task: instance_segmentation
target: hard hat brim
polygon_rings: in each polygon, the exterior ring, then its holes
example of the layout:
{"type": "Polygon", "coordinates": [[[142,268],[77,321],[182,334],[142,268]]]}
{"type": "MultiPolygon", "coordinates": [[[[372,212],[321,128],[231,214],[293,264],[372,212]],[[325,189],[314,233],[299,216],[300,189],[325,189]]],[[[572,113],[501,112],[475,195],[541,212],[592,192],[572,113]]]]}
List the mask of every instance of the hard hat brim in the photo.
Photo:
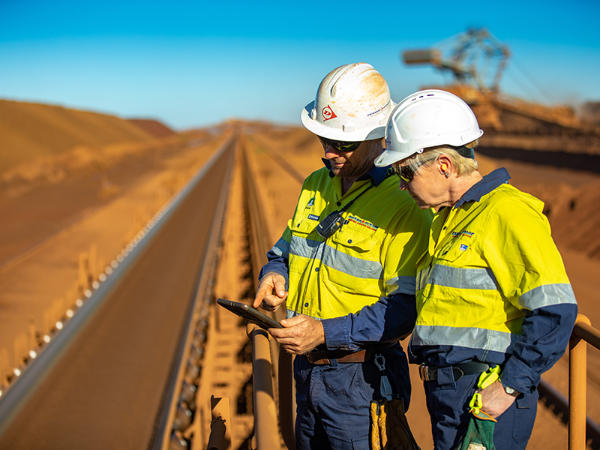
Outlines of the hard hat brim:
{"type": "Polygon", "coordinates": [[[443,139],[433,142],[421,141],[418,146],[411,149],[408,153],[404,151],[385,150],[382,154],[378,156],[374,162],[375,166],[382,167],[388,166],[394,163],[410,157],[422,151],[427,148],[442,145],[446,145],[455,147],[459,147],[480,138],[485,132],[479,128],[476,133],[470,136],[467,134],[458,136],[455,140],[451,139],[443,139]]]}
{"type": "Polygon", "coordinates": [[[394,163],[406,158],[412,155],[405,156],[401,155],[397,152],[386,150],[378,156],[374,161],[374,165],[378,167],[384,167],[392,165],[394,163]]]}
{"type": "Polygon", "coordinates": [[[354,141],[362,141],[383,138],[385,134],[385,126],[381,126],[370,129],[348,130],[337,129],[324,125],[311,117],[312,116],[312,112],[315,108],[315,100],[306,105],[301,112],[301,119],[303,126],[316,135],[329,139],[334,140],[351,142],[354,141]]]}

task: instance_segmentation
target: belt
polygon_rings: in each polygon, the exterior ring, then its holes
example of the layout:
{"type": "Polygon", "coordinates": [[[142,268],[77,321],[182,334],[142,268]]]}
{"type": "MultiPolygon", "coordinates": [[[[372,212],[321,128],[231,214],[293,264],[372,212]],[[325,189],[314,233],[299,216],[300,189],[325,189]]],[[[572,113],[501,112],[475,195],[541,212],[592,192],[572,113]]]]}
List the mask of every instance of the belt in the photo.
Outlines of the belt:
{"type": "MultiPolygon", "coordinates": [[[[472,361],[470,362],[464,363],[451,366],[454,377],[454,381],[458,381],[462,376],[480,373],[487,371],[490,367],[488,364],[479,362],[472,361]]],[[[419,372],[420,376],[423,381],[434,381],[438,379],[438,371],[441,367],[432,367],[422,364],[419,367],[419,372]]]]}
{"type": "Polygon", "coordinates": [[[335,359],[339,363],[354,363],[363,362],[371,358],[374,353],[363,349],[355,352],[341,351],[331,351],[313,350],[305,355],[310,363],[316,365],[322,365],[331,364],[331,360],[335,359]]]}

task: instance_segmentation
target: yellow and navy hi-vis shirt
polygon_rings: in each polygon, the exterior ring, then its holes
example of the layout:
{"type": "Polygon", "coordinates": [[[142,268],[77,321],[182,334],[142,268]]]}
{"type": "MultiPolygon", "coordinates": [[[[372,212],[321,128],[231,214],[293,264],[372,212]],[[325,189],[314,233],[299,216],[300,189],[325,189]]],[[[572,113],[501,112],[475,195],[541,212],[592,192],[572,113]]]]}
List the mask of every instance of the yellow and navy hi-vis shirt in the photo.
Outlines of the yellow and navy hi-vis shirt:
{"type": "Polygon", "coordinates": [[[543,202],[505,183],[509,177],[505,169],[499,169],[474,186],[478,194],[469,199],[469,190],[454,208],[442,208],[434,218],[431,228],[428,250],[418,262],[417,275],[417,319],[410,343],[411,362],[424,363],[437,367],[443,367],[473,359],[490,363],[507,365],[503,379],[510,378],[508,385],[522,392],[533,389],[539,380],[539,375],[553,364],[564,351],[576,313],[576,301],[560,255],[551,237],[549,224],[542,212],[543,202]]]}
{"type": "Polygon", "coordinates": [[[288,261],[289,279],[289,294],[287,300],[288,316],[302,314],[321,319],[335,318],[358,312],[365,306],[375,303],[383,296],[399,293],[414,295],[416,260],[425,249],[432,213],[419,208],[406,192],[400,191],[398,177],[393,175],[377,180],[368,179],[356,181],[346,193],[342,196],[340,177],[331,177],[327,168],[323,168],[311,174],[304,182],[295,212],[281,238],[269,252],[288,261]],[[333,212],[342,208],[365,191],[342,215],[344,220],[341,228],[326,240],[314,230],[318,223],[333,212]]]}

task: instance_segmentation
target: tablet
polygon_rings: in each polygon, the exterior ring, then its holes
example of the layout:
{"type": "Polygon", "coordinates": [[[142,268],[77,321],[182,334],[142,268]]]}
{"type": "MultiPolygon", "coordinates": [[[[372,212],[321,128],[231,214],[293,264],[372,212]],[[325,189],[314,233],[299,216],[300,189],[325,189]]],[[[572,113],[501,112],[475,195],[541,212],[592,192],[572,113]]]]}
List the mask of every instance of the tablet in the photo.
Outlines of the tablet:
{"type": "Polygon", "coordinates": [[[256,309],[244,303],[218,298],[217,303],[234,313],[246,319],[250,322],[254,323],[264,329],[273,328],[282,328],[281,324],[274,319],[262,313],[256,309]]]}

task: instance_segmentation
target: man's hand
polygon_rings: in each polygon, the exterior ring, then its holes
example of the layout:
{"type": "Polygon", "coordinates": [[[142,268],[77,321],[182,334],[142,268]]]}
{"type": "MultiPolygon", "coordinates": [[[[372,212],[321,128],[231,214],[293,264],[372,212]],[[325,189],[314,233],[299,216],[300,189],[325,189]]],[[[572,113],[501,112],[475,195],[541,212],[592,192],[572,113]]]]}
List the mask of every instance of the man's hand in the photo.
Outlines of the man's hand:
{"type": "Polygon", "coordinates": [[[285,328],[275,328],[269,329],[270,333],[282,347],[286,352],[294,354],[304,354],[310,351],[319,345],[325,342],[324,329],[321,321],[315,319],[304,315],[299,315],[288,319],[282,320],[281,323],[285,328]]]}
{"type": "Polygon", "coordinates": [[[502,385],[498,380],[486,388],[481,391],[482,409],[490,415],[491,417],[496,418],[509,408],[515,400],[515,397],[506,393],[502,385]]]}
{"type": "Polygon", "coordinates": [[[253,304],[254,308],[262,307],[264,309],[271,311],[277,310],[280,304],[284,302],[287,297],[288,293],[285,289],[285,279],[281,274],[274,272],[268,272],[262,279],[257,291],[253,304]]]}

